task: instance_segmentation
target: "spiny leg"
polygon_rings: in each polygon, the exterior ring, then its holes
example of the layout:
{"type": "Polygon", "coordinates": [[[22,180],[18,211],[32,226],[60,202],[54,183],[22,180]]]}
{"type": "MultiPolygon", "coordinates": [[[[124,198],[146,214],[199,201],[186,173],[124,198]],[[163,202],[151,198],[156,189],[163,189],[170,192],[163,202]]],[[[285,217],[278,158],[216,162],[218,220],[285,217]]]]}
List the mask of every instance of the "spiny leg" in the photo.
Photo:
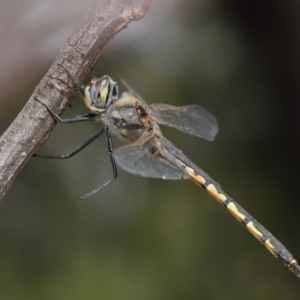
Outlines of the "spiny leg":
{"type": "MultiPolygon", "coordinates": [[[[85,148],[90,144],[96,139],[102,135],[105,130],[105,127],[103,127],[95,134],[91,137],[85,142],[77,148],[70,153],[66,155],[45,155],[33,154],[33,157],[45,158],[56,159],[66,159],[71,157],[85,148]]],[[[75,117],[77,118],[66,119],[62,119],[44,103],[40,101],[37,97],[34,97],[34,99],[45,107],[51,116],[54,120],[56,122],[58,121],[62,123],[67,124],[86,121],[93,121],[97,118],[97,114],[91,114],[79,116],[75,117]]]]}
{"type": "Polygon", "coordinates": [[[202,170],[197,170],[196,167],[192,168],[183,163],[180,159],[176,158],[177,162],[182,166],[189,175],[191,180],[202,187],[215,199],[221,204],[240,222],[245,225],[248,231],[257,239],[277,258],[291,271],[298,277],[300,278],[300,266],[294,258],[292,254],[287,250],[285,246],[278,241],[270,232],[257,221],[245,210],[230,197],[222,191],[219,185],[207,176],[207,179],[202,170]]]}
{"type": "MultiPolygon", "coordinates": [[[[108,145],[108,149],[112,165],[113,171],[113,178],[95,190],[81,197],[81,199],[85,199],[100,191],[105,188],[116,180],[118,175],[117,170],[116,164],[113,153],[113,146],[111,137],[108,131],[109,130],[107,126],[105,126],[81,145],[70,153],[66,155],[45,155],[33,154],[33,157],[45,158],[54,159],[67,159],[73,156],[88,146],[105,132],[106,134],[108,145]]],[[[63,123],[71,123],[85,121],[93,120],[95,115],[97,118],[97,114],[93,115],[93,114],[82,116],[72,119],[62,119],[49,108],[48,106],[37,99],[34,99],[44,105],[48,111],[55,121],[57,120],[63,123]]]]}
{"type": "Polygon", "coordinates": [[[54,120],[56,122],[58,121],[62,123],[67,124],[79,122],[90,121],[94,121],[97,119],[98,115],[98,114],[91,113],[89,114],[76,116],[75,118],[65,119],[63,119],[59,116],[44,103],[41,101],[36,97],[34,97],[34,100],[38,102],[44,106],[47,110],[51,116],[54,120]]]}
{"type": "Polygon", "coordinates": [[[102,185],[98,188],[87,194],[81,197],[81,200],[83,200],[99,192],[111,184],[116,181],[117,177],[118,177],[117,168],[113,152],[113,146],[111,136],[110,136],[108,127],[107,126],[105,132],[106,134],[108,147],[108,151],[110,156],[113,172],[113,178],[102,185]]]}
{"type": "Polygon", "coordinates": [[[107,127],[105,126],[106,127],[102,127],[97,133],[92,136],[86,141],[81,145],[66,155],[45,155],[33,154],[33,157],[45,158],[52,159],[67,159],[73,156],[85,148],[89,145],[99,137],[103,134],[107,127]]]}

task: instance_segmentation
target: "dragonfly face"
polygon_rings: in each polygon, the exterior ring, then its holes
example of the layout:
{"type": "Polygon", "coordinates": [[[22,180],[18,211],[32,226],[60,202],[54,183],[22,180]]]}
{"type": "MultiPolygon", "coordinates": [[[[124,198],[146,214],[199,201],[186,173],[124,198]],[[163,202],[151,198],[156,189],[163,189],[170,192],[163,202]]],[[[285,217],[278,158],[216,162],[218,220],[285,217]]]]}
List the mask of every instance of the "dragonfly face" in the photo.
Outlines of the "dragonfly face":
{"type": "MultiPolygon", "coordinates": [[[[70,119],[62,119],[47,106],[37,99],[48,111],[54,119],[66,123],[101,120],[106,125],[83,144],[66,156],[40,155],[33,155],[39,157],[65,159],[74,155],[86,147],[105,132],[108,143],[108,149],[113,169],[113,179],[107,182],[95,190],[82,197],[84,199],[100,191],[115,181],[117,177],[116,163],[128,172],[139,176],[174,180],[189,179],[202,187],[234,216],[240,222],[245,225],[248,231],[257,239],[276,257],[297,276],[300,277],[300,267],[292,255],[275,237],[229,196],[223,192],[219,184],[194,163],[161,134],[159,123],[208,140],[213,140],[218,131],[218,125],[214,116],[202,107],[198,105],[190,105],[179,107],[166,104],[156,103],[149,105],[124,81],[123,82],[128,91],[119,98],[117,84],[108,75],[92,80],[90,84],[83,89],[72,76],[74,82],[81,92],[86,106],[91,110],[92,114],[80,116],[70,119]],[[111,132],[130,143],[114,151],[111,138],[111,132]]],[[[66,70],[70,76],[72,75],[66,70]]]]}

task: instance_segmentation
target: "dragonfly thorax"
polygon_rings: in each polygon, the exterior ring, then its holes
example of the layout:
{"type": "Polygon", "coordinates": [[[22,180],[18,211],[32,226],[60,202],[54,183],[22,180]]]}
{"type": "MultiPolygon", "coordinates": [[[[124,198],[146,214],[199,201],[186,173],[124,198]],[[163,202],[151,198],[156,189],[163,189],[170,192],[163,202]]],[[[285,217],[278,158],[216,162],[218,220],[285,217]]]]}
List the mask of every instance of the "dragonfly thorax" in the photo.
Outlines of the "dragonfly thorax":
{"type": "Polygon", "coordinates": [[[133,142],[137,140],[143,133],[143,132],[149,128],[146,124],[147,115],[141,103],[138,99],[127,93],[123,93],[121,97],[110,106],[103,115],[105,115],[102,120],[105,124],[109,126],[112,132],[116,133],[120,137],[129,141],[133,142]]]}
{"type": "Polygon", "coordinates": [[[125,109],[116,110],[112,111],[112,116],[115,120],[115,122],[118,122],[120,120],[123,127],[125,127],[135,125],[141,125],[142,123],[140,117],[137,110],[134,108],[123,108],[125,109]]]}
{"type": "Polygon", "coordinates": [[[116,122],[120,123],[120,119],[122,121],[121,124],[125,127],[131,127],[136,125],[136,127],[140,127],[144,125],[146,114],[140,102],[134,97],[128,97],[128,93],[123,93],[121,97],[112,105],[110,114],[112,119],[116,122]]]}

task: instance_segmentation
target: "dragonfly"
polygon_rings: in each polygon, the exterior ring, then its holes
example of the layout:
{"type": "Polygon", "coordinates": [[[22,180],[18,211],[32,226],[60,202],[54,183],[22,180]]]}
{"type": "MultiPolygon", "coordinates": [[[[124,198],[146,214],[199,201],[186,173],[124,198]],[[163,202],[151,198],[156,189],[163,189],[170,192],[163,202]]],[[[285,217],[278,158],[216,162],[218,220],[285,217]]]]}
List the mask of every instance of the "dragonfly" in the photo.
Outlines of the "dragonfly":
{"type": "Polygon", "coordinates": [[[64,119],[55,113],[51,108],[36,97],[35,100],[44,106],[55,122],[70,123],[89,121],[100,121],[105,125],[81,145],[66,155],[46,155],[34,154],[35,157],[55,159],[68,159],[85,148],[103,134],[106,135],[109,154],[113,172],[113,178],[91,192],[80,198],[85,199],[99,192],[116,181],[118,176],[117,165],[129,173],[144,177],[157,178],[171,180],[189,179],[201,187],[219,203],[229,211],[258,241],[264,245],[269,252],[298,277],[300,277],[300,266],[290,252],[263,226],[243,208],[222,190],[219,184],[194,163],[180,150],[172,143],[164,137],[159,125],[165,125],[189,134],[212,141],[218,132],[218,124],[216,119],[211,113],[201,106],[197,105],[188,105],[179,107],[160,103],[148,104],[126,81],[121,79],[127,90],[118,98],[118,85],[107,75],[92,79],[88,86],[80,85],[77,81],[63,65],[59,65],[64,69],[72,80],[74,86],[81,93],[84,103],[91,112],[84,115],[75,115],[74,118],[64,119]],[[117,136],[128,144],[114,150],[111,135],[117,136]]]}

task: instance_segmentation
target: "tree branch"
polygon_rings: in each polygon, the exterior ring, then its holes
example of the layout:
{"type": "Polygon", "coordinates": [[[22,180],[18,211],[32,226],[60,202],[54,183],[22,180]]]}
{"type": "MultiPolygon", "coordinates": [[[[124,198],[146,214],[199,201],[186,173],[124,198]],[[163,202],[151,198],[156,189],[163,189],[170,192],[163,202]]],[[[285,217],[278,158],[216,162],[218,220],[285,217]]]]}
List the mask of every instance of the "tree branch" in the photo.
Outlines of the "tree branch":
{"type": "Polygon", "coordinates": [[[40,145],[44,143],[49,136],[55,124],[53,120],[41,105],[34,100],[35,96],[51,107],[56,113],[61,114],[64,109],[74,94],[74,87],[71,80],[63,69],[58,64],[64,65],[75,78],[80,82],[85,78],[104,48],[112,38],[132,21],[139,20],[143,17],[151,4],[151,0],[141,0],[140,4],[133,8],[131,0],[102,0],[96,2],[87,13],[82,22],[69,38],[57,58],[44,77],[37,86],[27,103],[17,117],[6,131],[0,138],[0,199],[2,199],[14,180],[25,164],[40,145]]]}

